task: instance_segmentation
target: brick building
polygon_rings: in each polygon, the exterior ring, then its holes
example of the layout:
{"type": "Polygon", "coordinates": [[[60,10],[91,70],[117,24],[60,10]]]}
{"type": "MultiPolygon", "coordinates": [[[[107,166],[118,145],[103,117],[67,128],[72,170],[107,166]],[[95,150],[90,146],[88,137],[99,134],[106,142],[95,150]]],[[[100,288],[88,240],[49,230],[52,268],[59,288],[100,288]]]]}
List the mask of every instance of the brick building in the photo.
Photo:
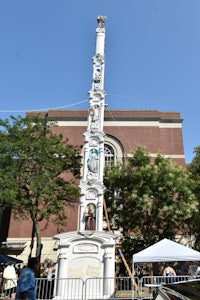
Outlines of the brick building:
{"type": "MultiPolygon", "coordinates": [[[[95,55],[92,59],[93,72],[92,77],[92,86],[89,92],[89,111],[85,110],[69,110],[49,111],[42,114],[44,118],[57,120],[57,126],[52,127],[53,132],[57,134],[62,133],[64,137],[68,138],[69,143],[77,146],[84,145],[84,137],[91,142],[90,148],[87,154],[91,151],[95,143],[97,144],[97,152],[99,155],[99,165],[102,171],[99,176],[93,169],[91,178],[96,180],[96,175],[100,183],[99,187],[101,198],[103,198],[103,192],[101,188],[103,184],[103,172],[104,160],[107,165],[119,161],[123,161],[126,156],[130,155],[135,148],[139,146],[144,146],[149,154],[154,158],[159,150],[165,157],[169,157],[177,164],[185,166],[182,133],[182,120],[179,113],[173,112],[144,111],[126,110],[115,110],[111,111],[105,110],[104,72],[105,60],[104,50],[105,40],[104,16],[97,16],[98,25],[96,29],[96,44],[95,55]]],[[[15,220],[9,211],[5,211],[0,220],[0,238],[1,246],[6,254],[14,254],[23,260],[26,261],[30,251],[29,247],[32,234],[32,222],[27,220],[15,220]]],[[[47,259],[55,260],[55,253],[53,250],[56,246],[55,241],[51,237],[60,232],[76,231],[80,226],[78,228],[78,204],[67,207],[67,222],[66,226],[61,228],[50,222],[46,228],[42,221],[40,225],[43,241],[42,260],[47,259]]],[[[101,201],[98,223],[101,223],[98,228],[102,228],[102,201],[101,201]]]]}
{"type": "MultiPolygon", "coordinates": [[[[133,151],[137,146],[144,146],[147,152],[154,158],[159,150],[164,157],[169,157],[177,164],[185,166],[182,132],[182,120],[178,112],[167,112],[151,111],[147,110],[143,111],[129,110],[114,110],[110,111],[106,110],[104,117],[104,125],[105,141],[104,145],[105,163],[107,164],[121,160],[121,161],[133,151]]],[[[26,262],[29,252],[29,245],[32,232],[32,222],[27,220],[16,221],[6,211],[1,221],[1,226],[0,231],[3,250],[8,254],[19,255],[17,256],[26,262]]],[[[73,145],[83,145],[83,135],[87,128],[88,114],[87,110],[62,110],[58,111],[50,111],[44,114],[47,119],[55,119],[58,125],[52,128],[53,132],[58,133],[62,133],[64,137],[68,138],[69,143],[73,145]]],[[[70,205],[67,210],[67,225],[61,228],[50,222],[47,228],[42,229],[43,243],[42,259],[48,258],[54,260],[56,254],[53,250],[57,246],[51,237],[59,232],[76,231],[78,224],[78,203],[71,207],[70,205]]],[[[41,223],[41,229],[45,225],[41,223]]]]}

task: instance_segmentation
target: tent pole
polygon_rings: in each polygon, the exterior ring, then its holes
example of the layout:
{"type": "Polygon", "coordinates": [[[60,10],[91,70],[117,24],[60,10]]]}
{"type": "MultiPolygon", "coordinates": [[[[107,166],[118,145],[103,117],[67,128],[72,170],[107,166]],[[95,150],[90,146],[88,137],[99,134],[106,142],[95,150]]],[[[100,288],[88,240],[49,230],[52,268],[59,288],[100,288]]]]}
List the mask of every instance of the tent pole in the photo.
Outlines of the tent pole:
{"type": "MultiPolygon", "coordinates": [[[[133,281],[134,279],[134,273],[135,275],[134,266],[134,260],[133,263],[132,267],[132,271],[133,281]]],[[[132,290],[132,299],[134,300],[134,287],[132,290]]]]}

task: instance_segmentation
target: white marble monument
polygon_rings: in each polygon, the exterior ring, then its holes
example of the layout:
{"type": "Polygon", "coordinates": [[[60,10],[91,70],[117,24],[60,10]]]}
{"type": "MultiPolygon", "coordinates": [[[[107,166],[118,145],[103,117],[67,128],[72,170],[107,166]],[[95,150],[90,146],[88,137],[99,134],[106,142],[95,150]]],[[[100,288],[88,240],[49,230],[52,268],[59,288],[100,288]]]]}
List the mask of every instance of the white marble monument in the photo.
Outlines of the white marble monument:
{"type": "MultiPolygon", "coordinates": [[[[104,75],[105,59],[104,55],[105,41],[105,16],[97,16],[98,25],[96,29],[96,53],[92,60],[93,62],[92,89],[89,92],[89,101],[88,124],[87,130],[84,134],[84,141],[83,172],[82,179],[80,183],[80,199],[78,223],[78,232],[67,232],[53,236],[58,242],[56,277],[60,279],[73,279],[78,278],[87,283],[92,279],[100,279],[96,281],[85,291],[87,299],[91,299],[93,294],[97,298],[109,299],[114,292],[115,258],[115,241],[116,237],[111,233],[103,231],[103,200],[104,188],[103,181],[104,159],[104,139],[105,135],[103,130],[105,99],[104,82],[104,75]]],[[[65,285],[62,284],[62,280],[59,280],[55,290],[55,298],[66,299],[77,299],[78,289],[72,286],[72,281],[66,280],[65,285]]]]}

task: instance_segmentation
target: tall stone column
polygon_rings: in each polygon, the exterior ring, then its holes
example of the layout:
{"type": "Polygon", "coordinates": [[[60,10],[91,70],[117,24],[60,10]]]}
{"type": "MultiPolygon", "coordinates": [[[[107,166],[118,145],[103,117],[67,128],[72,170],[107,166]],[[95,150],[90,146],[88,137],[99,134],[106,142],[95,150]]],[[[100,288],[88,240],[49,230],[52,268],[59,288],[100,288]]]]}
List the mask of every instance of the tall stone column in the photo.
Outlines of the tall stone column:
{"type": "Polygon", "coordinates": [[[92,81],[92,87],[88,94],[89,94],[88,124],[87,131],[83,134],[84,138],[83,161],[83,176],[79,186],[81,194],[79,212],[78,231],[103,231],[103,199],[104,187],[103,182],[104,160],[104,139],[105,135],[103,131],[104,113],[105,102],[104,79],[105,59],[104,55],[105,41],[105,29],[104,25],[105,21],[105,16],[98,16],[97,19],[98,25],[96,29],[96,51],[95,55],[92,59],[93,64],[92,81]],[[95,195],[95,197],[87,196],[89,195],[95,195]]]}
{"type": "Polygon", "coordinates": [[[84,295],[85,299],[110,299],[114,292],[115,243],[116,237],[110,232],[103,232],[103,211],[104,189],[103,181],[104,165],[104,139],[105,135],[103,131],[105,101],[104,80],[104,62],[105,30],[104,25],[105,17],[101,16],[97,18],[98,24],[96,31],[96,51],[95,55],[92,59],[93,64],[92,87],[89,93],[89,102],[87,130],[84,134],[83,159],[83,167],[82,178],[79,186],[80,190],[78,228],[78,232],[65,232],[53,237],[59,241],[58,264],[58,287],[56,295],[60,299],[81,299],[80,295],[84,290],[84,295]],[[73,287],[78,278],[80,281],[80,286],[73,287]],[[62,278],[66,284],[62,285],[62,278]],[[67,278],[66,283],[63,278],[67,278]]]}

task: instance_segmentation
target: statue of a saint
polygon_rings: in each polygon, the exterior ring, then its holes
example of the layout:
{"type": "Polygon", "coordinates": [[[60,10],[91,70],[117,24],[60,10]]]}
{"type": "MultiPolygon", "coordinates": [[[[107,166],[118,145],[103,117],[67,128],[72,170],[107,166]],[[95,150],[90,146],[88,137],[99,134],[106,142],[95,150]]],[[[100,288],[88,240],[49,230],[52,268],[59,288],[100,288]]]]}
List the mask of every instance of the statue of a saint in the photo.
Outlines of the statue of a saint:
{"type": "Polygon", "coordinates": [[[97,18],[98,26],[99,28],[103,28],[104,27],[105,19],[107,17],[103,16],[98,16],[97,18]]]}
{"type": "Polygon", "coordinates": [[[91,203],[89,205],[88,203],[87,209],[85,215],[85,230],[95,230],[96,226],[96,220],[95,205],[91,203]]]}
{"type": "Polygon", "coordinates": [[[89,112],[91,116],[92,120],[92,122],[97,122],[99,118],[99,105],[95,104],[97,105],[95,105],[92,107],[91,107],[89,112]]]}
{"type": "Polygon", "coordinates": [[[98,151],[95,149],[91,149],[90,152],[90,157],[88,159],[88,170],[93,173],[97,173],[98,171],[99,160],[98,157],[98,151]]]}

